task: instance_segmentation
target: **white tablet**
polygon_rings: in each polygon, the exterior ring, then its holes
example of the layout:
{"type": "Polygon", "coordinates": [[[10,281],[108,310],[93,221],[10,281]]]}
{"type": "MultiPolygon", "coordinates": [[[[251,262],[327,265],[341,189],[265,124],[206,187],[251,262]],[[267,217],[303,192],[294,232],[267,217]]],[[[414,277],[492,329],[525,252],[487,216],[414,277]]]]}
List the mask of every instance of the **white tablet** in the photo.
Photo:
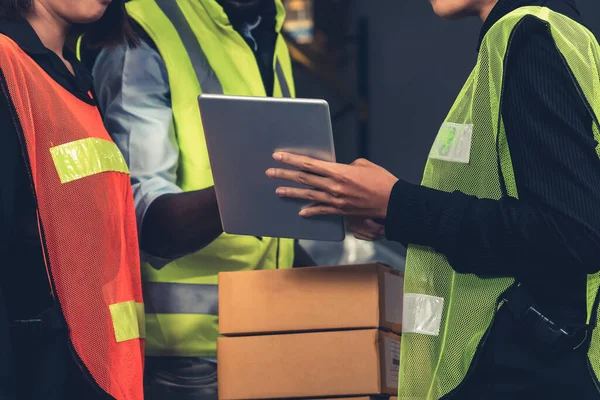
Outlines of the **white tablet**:
{"type": "Polygon", "coordinates": [[[268,168],[282,166],[273,160],[272,154],[277,151],[284,151],[328,161],[336,161],[328,103],[323,100],[269,98],[214,95],[200,95],[199,104],[221,218],[224,231],[230,234],[329,241],[342,241],[345,237],[343,218],[336,216],[322,216],[306,219],[297,214],[310,203],[305,201],[281,198],[274,193],[279,186],[302,187],[293,183],[269,178],[264,174],[268,168]]]}

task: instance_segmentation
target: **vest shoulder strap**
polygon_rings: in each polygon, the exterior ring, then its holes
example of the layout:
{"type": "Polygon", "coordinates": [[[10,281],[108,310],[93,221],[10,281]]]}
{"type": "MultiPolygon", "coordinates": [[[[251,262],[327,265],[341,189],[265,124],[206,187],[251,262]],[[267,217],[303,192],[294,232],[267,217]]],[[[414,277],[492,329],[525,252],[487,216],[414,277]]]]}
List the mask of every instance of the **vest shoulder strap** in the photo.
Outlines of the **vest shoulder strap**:
{"type": "Polygon", "coordinates": [[[175,0],[130,1],[127,6],[129,13],[154,41],[162,57],[166,59],[174,51],[185,51],[203,93],[222,94],[223,89],[188,21],[175,0]],[[180,49],[164,49],[158,36],[164,33],[163,28],[174,31],[180,40],[179,44],[171,43],[173,46],[184,47],[180,49]]]}
{"type": "Polygon", "coordinates": [[[13,63],[18,60],[19,63],[23,62],[23,59],[27,56],[25,52],[20,48],[18,44],[9,37],[0,33],[0,51],[2,55],[0,58],[0,67],[4,67],[6,63],[13,63]]]}

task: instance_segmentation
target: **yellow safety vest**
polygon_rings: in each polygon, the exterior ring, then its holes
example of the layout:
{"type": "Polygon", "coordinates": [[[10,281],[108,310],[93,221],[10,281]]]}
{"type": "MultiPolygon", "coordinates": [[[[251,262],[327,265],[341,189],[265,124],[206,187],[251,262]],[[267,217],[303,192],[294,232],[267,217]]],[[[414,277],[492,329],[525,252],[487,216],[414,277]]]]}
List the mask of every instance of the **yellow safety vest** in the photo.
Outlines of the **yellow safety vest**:
{"type": "MultiPolygon", "coordinates": [[[[425,169],[422,185],[447,192],[458,191],[481,198],[500,199],[505,187],[507,195],[518,199],[518,191],[501,114],[504,63],[513,30],[524,17],[531,15],[546,23],[559,50],[564,57],[591,109],[595,138],[599,143],[600,89],[600,48],[592,33],[584,27],[565,16],[542,7],[524,7],[507,14],[491,28],[484,38],[476,65],[437,135],[425,169]]],[[[512,278],[483,278],[470,274],[455,273],[445,256],[428,247],[410,245],[408,250],[406,267],[403,330],[399,384],[399,399],[439,399],[449,394],[463,382],[478,348],[490,326],[497,309],[504,304],[497,302],[501,294],[515,282],[512,278]]],[[[587,287],[588,323],[596,324],[597,316],[594,306],[600,283],[600,274],[589,275],[587,287]]],[[[599,330],[595,328],[588,355],[593,371],[597,377],[600,372],[600,343],[599,330]]]]}
{"type": "MultiPolygon", "coordinates": [[[[142,27],[155,43],[168,71],[175,130],[180,150],[180,162],[178,170],[178,185],[185,191],[201,190],[214,185],[197,102],[198,96],[203,93],[256,96],[267,96],[254,54],[243,38],[233,28],[221,6],[214,0],[133,0],[126,4],[129,15],[142,27]]],[[[181,258],[158,270],[145,263],[142,267],[147,328],[147,354],[153,356],[191,356],[216,357],[216,341],[218,334],[218,311],[217,276],[219,272],[261,269],[291,268],[293,260],[293,240],[251,237],[223,234],[207,247],[198,252],[181,258]]],[[[295,93],[290,56],[283,37],[278,35],[273,65],[275,77],[274,97],[293,97],[295,93]]],[[[277,0],[276,30],[280,32],[285,16],[284,6],[277,0]]]]}

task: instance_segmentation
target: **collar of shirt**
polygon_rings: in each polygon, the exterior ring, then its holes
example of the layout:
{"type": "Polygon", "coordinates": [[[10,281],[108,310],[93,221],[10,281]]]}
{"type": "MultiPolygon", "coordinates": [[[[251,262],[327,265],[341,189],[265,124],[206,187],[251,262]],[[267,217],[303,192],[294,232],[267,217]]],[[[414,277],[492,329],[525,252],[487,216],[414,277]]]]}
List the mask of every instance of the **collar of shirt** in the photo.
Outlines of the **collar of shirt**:
{"type": "Polygon", "coordinates": [[[83,65],[77,59],[73,53],[65,49],[63,55],[72,66],[75,74],[72,74],[61,59],[52,51],[45,47],[36,32],[27,21],[23,19],[12,21],[0,21],[0,34],[6,35],[18,44],[20,48],[28,54],[33,59],[54,79],[77,97],[91,104],[94,103],[88,93],[92,90],[93,80],[92,76],[83,65]]]}
{"type": "Polygon", "coordinates": [[[274,19],[277,13],[274,0],[249,0],[245,1],[227,0],[216,0],[221,6],[225,12],[232,26],[239,31],[244,25],[255,25],[258,19],[267,20],[274,19]]]}
{"type": "Polygon", "coordinates": [[[558,12],[580,23],[582,23],[579,12],[575,4],[574,0],[499,0],[484,23],[481,30],[477,49],[479,52],[479,49],[485,36],[492,26],[502,18],[511,12],[521,7],[528,6],[536,6],[547,7],[556,12],[558,12]]]}

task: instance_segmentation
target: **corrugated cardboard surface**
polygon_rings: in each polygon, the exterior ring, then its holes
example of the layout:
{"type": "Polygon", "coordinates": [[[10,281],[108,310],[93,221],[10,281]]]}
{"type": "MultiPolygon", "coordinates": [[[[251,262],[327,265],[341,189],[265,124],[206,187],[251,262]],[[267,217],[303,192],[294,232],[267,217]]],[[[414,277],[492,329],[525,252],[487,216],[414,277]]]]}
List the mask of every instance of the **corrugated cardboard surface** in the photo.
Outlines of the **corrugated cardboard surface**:
{"type": "Polygon", "coordinates": [[[384,394],[393,395],[397,393],[397,361],[399,355],[390,356],[386,351],[390,343],[399,342],[400,336],[374,329],[368,330],[339,331],[243,337],[218,338],[218,353],[219,399],[225,400],[273,399],[278,398],[308,398],[344,396],[348,397],[384,394]]]}
{"type": "Polygon", "coordinates": [[[397,400],[397,397],[388,397],[384,395],[382,396],[374,396],[352,397],[338,397],[334,398],[316,399],[302,399],[305,400],[397,400]]]}
{"type": "Polygon", "coordinates": [[[397,400],[397,397],[390,397],[383,395],[379,396],[373,396],[351,397],[346,397],[324,398],[319,398],[301,399],[297,399],[300,400],[397,400]]]}
{"type": "MultiPolygon", "coordinates": [[[[391,400],[392,398],[387,396],[383,395],[385,396],[373,396],[351,397],[347,397],[325,398],[319,398],[301,399],[297,399],[300,400],[391,400]]],[[[393,398],[394,399],[397,400],[397,398],[393,398]]]]}
{"type": "Polygon", "coordinates": [[[322,399],[325,400],[383,400],[387,399],[392,400],[392,399],[397,400],[397,398],[388,397],[384,396],[376,396],[378,397],[371,396],[367,396],[365,397],[360,397],[342,398],[338,398],[322,399]]]}
{"type": "Polygon", "coordinates": [[[268,333],[299,332],[346,329],[361,329],[382,327],[397,333],[401,333],[403,277],[400,273],[379,264],[331,267],[316,267],[296,269],[234,272],[219,273],[219,328],[222,335],[233,336],[268,333]]]}

